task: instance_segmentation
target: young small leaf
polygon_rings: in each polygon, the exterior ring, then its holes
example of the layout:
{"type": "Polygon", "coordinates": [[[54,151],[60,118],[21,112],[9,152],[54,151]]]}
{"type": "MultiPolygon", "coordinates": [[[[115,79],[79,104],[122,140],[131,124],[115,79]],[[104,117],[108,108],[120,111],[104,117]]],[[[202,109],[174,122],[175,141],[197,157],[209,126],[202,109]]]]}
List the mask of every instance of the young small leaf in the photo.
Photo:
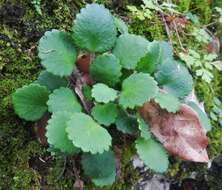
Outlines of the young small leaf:
{"type": "Polygon", "coordinates": [[[124,34],[128,33],[128,27],[125,22],[121,19],[117,17],[114,16],[113,19],[114,17],[114,22],[116,26],[118,31],[122,34],[124,34]]]}
{"type": "Polygon", "coordinates": [[[182,65],[171,59],[167,59],[164,63],[159,66],[158,71],[155,75],[159,85],[163,86],[163,89],[172,94],[176,97],[180,99],[182,99],[186,96],[191,92],[193,88],[193,84],[192,77],[186,68],[182,65]]]}
{"type": "Polygon", "coordinates": [[[67,112],[64,111],[60,112],[56,112],[56,113],[52,115],[52,117],[48,122],[48,124],[46,128],[46,135],[48,143],[54,147],[54,148],[58,149],[63,152],[66,153],[72,154],[78,152],[78,149],[73,145],[72,141],[68,139],[68,136],[65,130],[67,126],[66,122],[71,118],[72,114],[72,113],[67,112]]]}
{"type": "Polygon", "coordinates": [[[105,54],[103,55],[99,55],[90,65],[90,74],[92,77],[92,78],[94,81],[104,83],[110,86],[114,86],[119,80],[121,75],[121,66],[119,63],[119,61],[114,55],[110,54],[105,54]]]}
{"type": "Polygon", "coordinates": [[[135,69],[137,65],[137,64],[142,57],[144,57],[147,52],[147,47],[149,43],[146,39],[140,36],[135,35],[131,34],[122,34],[117,40],[116,45],[113,50],[113,54],[120,60],[120,64],[121,64],[123,68],[130,69],[135,69]]]}
{"type": "Polygon", "coordinates": [[[107,131],[107,130],[103,128],[99,125],[89,116],[83,113],[74,113],[69,121],[68,121],[66,130],[68,134],[68,138],[72,141],[75,146],[80,148],[85,152],[90,152],[93,154],[99,153],[103,153],[104,151],[108,150],[111,144],[111,137],[107,131]]]}
{"type": "Polygon", "coordinates": [[[72,41],[73,41],[71,37],[66,33],[61,31],[55,30],[51,30],[53,31],[47,31],[44,36],[40,39],[38,49],[39,52],[38,55],[41,60],[41,64],[45,67],[47,71],[60,76],[69,76],[72,72],[75,67],[74,62],[75,64],[77,53],[75,49],[75,46],[72,41]]]}
{"type": "Polygon", "coordinates": [[[160,61],[162,54],[162,50],[159,42],[155,41],[148,45],[148,51],[144,57],[139,60],[136,70],[140,72],[148,73],[152,74],[156,69],[157,65],[161,62],[160,61]]]}
{"type": "Polygon", "coordinates": [[[115,180],[116,173],[115,158],[114,153],[111,151],[106,151],[101,154],[88,154],[90,153],[83,154],[81,162],[81,164],[85,174],[90,177],[95,185],[102,187],[102,186],[111,185],[115,180]]]}
{"type": "Polygon", "coordinates": [[[141,137],[145,139],[146,140],[150,139],[151,137],[151,135],[148,124],[146,124],[144,120],[143,121],[142,117],[139,116],[137,120],[138,120],[139,127],[141,135],[141,137]]]}
{"type": "Polygon", "coordinates": [[[66,87],[68,82],[67,81],[66,79],[55,75],[51,73],[46,71],[42,71],[39,76],[37,80],[37,83],[43,86],[45,86],[51,91],[52,91],[60,87],[66,87]]]}
{"type": "Polygon", "coordinates": [[[162,145],[158,143],[152,139],[148,139],[148,140],[142,138],[138,138],[140,139],[137,139],[136,144],[137,154],[138,152],[139,156],[149,168],[157,172],[163,173],[164,172],[167,170],[169,164],[168,157],[168,156],[165,150],[162,146],[162,145]]]}
{"type": "Polygon", "coordinates": [[[94,97],[97,102],[106,103],[111,102],[109,101],[114,101],[117,97],[117,91],[111,88],[110,88],[104,84],[100,83],[97,83],[97,84],[93,86],[92,93],[92,97],[94,97]]]}
{"type": "Polygon", "coordinates": [[[32,85],[25,86],[16,90],[16,92],[12,94],[12,99],[15,111],[18,115],[19,117],[29,121],[35,121],[41,118],[47,110],[47,105],[46,103],[48,99],[49,93],[49,92],[46,87],[42,86],[38,84],[30,84],[32,85]]]}
{"type": "Polygon", "coordinates": [[[98,123],[103,125],[108,126],[115,122],[116,118],[118,114],[117,106],[113,103],[110,103],[102,105],[98,104],[96,105],[92,108],[92,112],[91,113],[94,118],[98,123]]]}
{"type": "Polygon", "coordinates": [[[157,83],[156,82],[149,74],[141,73],[135,73],[123,81],[122,88],[120,95],[119,103],[125,108],[133,108],[136,106],[141,106],[146,102],[155,97],[158,91],[157,83]]]}
{"type": "Polygon", "coordinates": [[[80,14],[77,15],[73,27],[73,35],[75,42],[80,48],[88,50],[90,52],[103,52],[112,48],[116,40],[116,37],[117,33],[113,18],[108,9],[106,9],[103,5],[93,4],[89,4],[85,6],[87,7],[81,9],[80,14]]]}
{"type": "Polygon", "coordinates": [[[179,100],[174,96],[168,93],[161,91],[159,91],[157,95],[154,99],[154,101],[158,103],[159,104],[161,108],[165,109],[169,112],[175,113],[179,110],[180,104],[179,100]]]}
{"type": "Polygon", "coordinates": [[[54,90],[52,94],[49,96],[49,100],[48,100],[47,104],[49,108],[47,109],[51,112],[54,113],[58,111],[65,111],[73,113],[77,112],[81,112],[82,108],[78,101],[78,100],[74,93],[68,88],[61,87],[61,88],[54,90]]]}

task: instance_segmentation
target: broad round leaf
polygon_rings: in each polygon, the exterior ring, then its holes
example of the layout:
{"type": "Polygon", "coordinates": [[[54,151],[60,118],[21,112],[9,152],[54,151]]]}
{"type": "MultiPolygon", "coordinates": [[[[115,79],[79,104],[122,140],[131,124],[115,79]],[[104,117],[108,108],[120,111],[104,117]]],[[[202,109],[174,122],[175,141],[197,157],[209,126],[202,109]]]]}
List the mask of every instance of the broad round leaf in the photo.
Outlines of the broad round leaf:
{"type": "Polygon", "coordinates": [[[146,123],[145,122],[142,117],[139,116],[137,120],[138,122],[140,131],[141,137],[147,140],[151,138],[151,135],[148,124],[146,123]]]}
{"type": "Polygon", "coordinates": [[[157,172],[159,172],[161,173],[166,171],[169,165],[168,156],[165,150],[162,146],[162,145],[152,139],[151,138],[147,140],[142,138],[139,138],[136,142],[136,146],[137,152],[139,156],[149,168],[157,172]]]}
{"type": "Polygon", "coordinates": [[[163,89],[177,97],[177,98],[182,99],[186,96],[192,91],[193,85],[192,77],[188,71],[183,65],[178,63],[172,59],[166,59],[164,63],[159,66],[158,71],[155,76],[158,83],[160,85],[164,88],[163,89]]]}
{"type": "Polygon", "coordinates": [[[83,154],[81,162],[81,164],[85,174],[90,177],[95,185],[100,186],[110,185],[115,181],[116,171],[115,160],[114,153],[111,151],[106,151],[101,154],[94,154],[94,155],[87,153],[88,154],[83,154]]]}
{"type": "Polygon", "coordinates": [[[150,100],[151,98],[155,97],[158,91],[157,83],[156,82],[149,74],[141,73],[135,73],[133,74],[123,81],[122,88],[120,95],[119,103],[125,108],[133,108],[136,106],[141,106],[146,102],[150,100]]]}
{"type": "Polygon", "coordinates": [[[147,52],[147,49],[149,42],[144,38],[143,37],[131,34],[122,34],[117,40],[116,45],[113,50],[113,54],[120,60],[120,64],[121,64],[123,68],[130,69],[135,69],[137,65],[137,64],[142,57],[144,57],[147,52]]]}
{"type": "Polygon", "coordinates": [[[160,91],[159,91],[157,95],[154,99],[155,102],[159,104],[161,108],[165,109],[169,112],[175,113],[179,110],[180,106],[180,101],[174,96],[166,92],[160,91]]]}
{"type": "Polygon", "coordinates": [[[148,51],[144,57],[139,60],[136,70],[141,72],[153,74],[151,73],[155,72],[157,65],[160,64],[161,54],[162,56],[162,50],[160,45],[159,42],[155,41],[148,45],[148,51]]]}
{"type": "Polygon", "coordinates": [[[52,91],[60,87],[64,87],[67,86],[67,82],[68,83],[66,79],[59,76],[57,76],[51,73],[46,71],[42,71],[39,76],[36,82],[39,84],[43,86],[45,86],[51,91],[52,91]]]}
{"type": "Polygon", "coordinates": [[[41,118],[47,110],[47,105],[46,103],[48,99],[49,93],[49,92],[46,87],[42,86],[38,84],[30,84],[32,85],[25,86],[21,88],[17,89],[15,93],[13,93],[12,98],[13,103],[16,114],[18,114],[19,117],[29,121],[35,121],[41,118]]]}
{"type": "Polygon", "coordinates": [[[93,117],[98,123],[103,125],[108,126],[115,122],[116,118],[118,114],[117,106],[113,103],[107,103],[109,104],[104,104],[102,105],[98,104],[93,107],[91,113],[93,117]]]}
{"type": "Polygon", "coordinates": [[[93,154],[99,153],[103,153],[104,151],[108,150],[111,144],[111,137],[107,131],[107,130],[103,128],[99,125],[89,116],[83,113],[74,113],[71,118],[72,119],[68,121],[66,130],[68,134],[69,139],[73,141],[73,144],[77,147],[81,148],[84,152],[90,152],[93,154]]]}
{"type": "Polygon", "coordinates": [[[48,122],[48,124],[46,128],[46,135],[48,143],[54,147],[54,148],[58,149],[63,152],[73,154],[71,153],[76,153],[78,150],[73,144],[71,140],[68,139],[68,136],[65,129],[66,129],[67,125],[67,121],[71,118],[72,114],[68,112],[62,111],[64,112],[56,112],[56,113],[52,115],[52,117],[48,122]]]}
{"type": "Polygon", "coordinates": [[[200,122],[202,127],[207,131],[210,131],[212,127],[210,121],[205,112],[203,112],[199,106],[194,102],[193,101],[189,101],[188,104],[190,107],[191,107],[197,112],[198,116],[200,122]]]}
{"type": "Polygon", "coordinates": [[[117,97],[117,91],[111,88],[110,88],[104,84],[101,83],[97,83],[99,84],[94,85],[92,91],[92,97],[94,97],[97,102],[106,103],[111,102],[109,101],[114,101],[117,97]]]}
{"type": "Polygon", "coordinates": [[[137,131],[137,124],[135,119],[129,117],[126,113],[121,110],[120,112],[119,110],[119,113],[115,123],[116,124],[116,128],[120,131],[125,134],[131,134],[131,135],[136,133],[137,131]]]}
{"type": "Polygon", "coordinates": [[[49,97],[49,99],[47,103],[48,107],[48,110],[53,113],[54,113],[58,111],[65,111],[73,113],[76,112],[81,112],[82,109],[80,104],[79,103],[77,98],[74,93],[73,93],[71,89],[62,87],[61,88],[54,90],[52,94],[49,97]]]}
{"type": "Polygon", "coordinates": [[[45,67],[47,71],[60,76],[67,76],[71,74],[75,66],[74,63],[75,63],[77,54],[75,48],[74,44],[71,42],[73,41],[71,37],[66,33],[61,31],[55,30],[51,30],[53,31],[47,31],[41,39],[40,39],[38,48],[39,54],[38,52],[39,57],[41,60],[41,64],[45,67]]]}
{"type": "Polygon", "coordinates": [[[119,63],[119,61],[114,55],[110,54],[105,54],[97,57],[90,65],[90,75],[92,76],[93,80],[99,82],[104,83],[110,86],[114,86],[119,80],[121,75],[121,66],[119,63]]]}
{"type": "Polygon", "coordinates": [[[103,5],[93,4],[89,4],[85,6],[87,7],[81,9],[80,14],[76,15],[76,19],[74,22],[73,31],[73,35],[75,42],[80,48],[85,49],[91,52],[103,52],[112,48],[116,40],[116,37],[117,33],[113,18],[111,14],[108,9],[106,9],[103,5]]]}

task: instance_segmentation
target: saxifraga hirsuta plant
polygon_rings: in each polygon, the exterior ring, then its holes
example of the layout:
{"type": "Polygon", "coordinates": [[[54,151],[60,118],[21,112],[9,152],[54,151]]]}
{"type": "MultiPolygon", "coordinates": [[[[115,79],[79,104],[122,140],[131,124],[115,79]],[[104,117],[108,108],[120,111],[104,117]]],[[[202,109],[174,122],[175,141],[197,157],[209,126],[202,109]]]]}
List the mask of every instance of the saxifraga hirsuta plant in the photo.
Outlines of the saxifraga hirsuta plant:
{"type": "MultiPolygon", "coordinates": [[[[85,175],[89,176],[94,184],[98,186],[112,185],[116,177],[115,155],[112,149],[112,138],[109,132],[110,128],[115,128],[125,134],[132,135],[137,138],[135,142],[138,155],[149,168],[157,172],[165,172],[169,165],[168,154],[161,140],[157,139],[151,129],[156,127],[149,125],[141,111],[142,106],[148,103],[155,104],[159,109],[173,117],[177,114],[181,106],[185,104],[185,97],[192,91],[193,85],[192,78],[187,69],[177,60],[173,56],[172,48],[167,42],[161,41],[148,42],[144,37],[128,33],[127,25],[120,19],[113,16],[103,5],[93,4],[87,4],[76,17],[73,24],[72,32],[66,32],[57,30],[47,31],[39,42],[38,55],[45,70],[41,72],[37,80],[31,84],[16,90],[12,97],[15,111],[19,117],[28,121],[39,121],[48,111],[51,115],[46,128],[46,137],[51,150],[58,150],[64,154],[69,155],[81,154],[81,165],[85,175]]],[[[193,101],[190,105],[198,116],[201,125],[207,132],[211,129],[206,115],[193,101]]],[[[193,159],[193,161],[205,162],[206,160],[193,159]]],[[[177,155],[172,150],[172,154],[177,155]]]]}

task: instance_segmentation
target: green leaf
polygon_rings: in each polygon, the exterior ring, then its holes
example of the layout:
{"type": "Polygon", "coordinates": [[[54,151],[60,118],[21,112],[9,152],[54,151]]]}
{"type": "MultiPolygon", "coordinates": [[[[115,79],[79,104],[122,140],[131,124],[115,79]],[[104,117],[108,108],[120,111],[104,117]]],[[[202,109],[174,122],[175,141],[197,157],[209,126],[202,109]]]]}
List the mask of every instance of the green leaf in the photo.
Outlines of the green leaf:
{"type": "Polygon", "coordinates": [[[163,62],[167,59],[173,59],[173,50],[172,46],[169,42],[163,41],[161,41],[159,42],[161,49],[162,54],[161,58],[161,62],[163,62]]]}
{"type": "Polygon", "coordinates": [[[82,108],[78,101],[77,97],[75,95],[72,91],[71,89],[62,87],[61,88],[54,90],[52,94],[49,96],[49,100],[48,100],[47,104],[49,108],[47,109],[52,113],[54,113],[58,111],[65,111],[73,113],[77,112],[81,112],[82,108]]]}
{"type": "Polygon", "coordinates": [[[54,146],[49,144],[49,147],[47,148],[47,152],[50,152],[51,156],[65,156],[67,153],[62,152],[58,149],[54,147],[54,146]]]}
{"type": "Polygon", "coordinates": [[[218,60],[216,61],[215,61],[211,63],[218,71],[222,71],[222,61],[218,60]]]}
{"type": "Polygon", "coordinates": [[[82,90],[82,92],[87,101],[92,101],[93,100],[92,95],[92,90],[91,86],[87,85],[83,85],[82,90]]]}
{"type": "Polygon", "coordinates": [[[97,102],[106,103],[111,102],[109,101],[114,101],[117,97],[117,91],[111,88],[110,88],[106,85],[101,83],[97,83],[97,84],[93,86],[92,93],[92,97],[94,97],[97,102]]]}
{"type": "Polygon", "coordinates": [[[103,178],[92,179],[94,184],[97,186],[101,186],[100,187],[112,185],[115,181],[116,172],[113,172],[112,174],[107,177],[103,178]]]}
{"type": "Polygon", "coordinates": [[[39,76],[37,80],[37,83],[43,86],[45,86],[51,91],[52,91],[60,87],[66,87],[68,83],[66,79],[55,75],[51,73],[46,71],[42,71],[39,76]]]}
{"type": "Polygon", "coordinates": [[[195,110],[197,114],[202,127],[205,129],[207,130],[205,131],[210,131],[212,127],[209,119],[207,116],[195,102],[191,101],[187,103],[189,104],[188,105],[194,109],[194,112],[195,110]]]}
{"type": "Polygon", "coordinates": [[[47,110],[47,105],[46,103],[48,99],[49,93],[49,92],[46,87],[42,86],[38,84],[31,84],[18,89],[17,89],[15,93],[13,93],[12,98],[13,103],[16,114],[18,114],[19,117],[24,119],[28,121],[35,121],[41,118],[47,110]]]}
{"type": "Polygon", "coordinates": [[[56,113],[52,115],[52,117],[48,122],[48,124],[46,128],[46,135],[48,143],[51,145],[56,149],[58,149],[63,152],[71,154],[76,153],[78,150],[73,144],[71,140],[68,139],[68,136],[65,130],[66,130],[67,125],[66,122],[71,118],[72,114],[68,112],[63,111],[61,112],[56,112],[56,113]]]}
{"type": "Polygon", "coordinates": [[[103,125],[108,126],[115,122],[116,119],[118,114],[117,106],[113,103],[109,103],[107,104],[101,105],[99,104],[95,105],[92,109],[91,113],[93,117],[98,123],[103,125]]]}
{"type": "Polygon", "coordinates": [[[222,112],[221,108],[216,106],[215,104],[212,109],[213,112],[219,116],[220,116],[220,115],[222,112]]]}
{"type": "Polygon", "coordinates": [[[144,138],[146,140],[150,139],[151,137],[151,135],[148,124],[143,120],[141,116],[139,116],[137,120],[138,121],[141,137],[144,138]]]}
{"type": "Polygon", "coordinates": [[[74,113],[69,121],[68,121],[66,130],[68,134],[68,138],[73,141],[73,144],[77,147],[81,148],[84,152],[91,152],[92,154],[101,153],[108,150],[111,144],[111,137],[107,131],[107,130],[103,128],[99,125],[89,116],[83,113],[74,113]]]}
{"type": "Polygon", "coordinates": [[[51,30],[53,31],[47,31],[41,39],[40,38],[38,49],[39,52],[38,55],[41,60],[41,64],[45,67],[47,71],[56,75],[63,76],[69,76],[72,72],[75,67],[75,63],[77,54],[74,44],[71,42],[73,41],[71,37],[66,33],[61,31],[55,30],[51,30]]]}
{"type": "Polygon", "coordinates": [[[95,185],[100,186],[112,185],[112,184],[115,180],[116,173],[115,158],[114,153],[111,151],[107,151],[102,154],[94,154],[94,155],[87,153],[88,154],[83,154],[81,161],[81,165],[84,171],[85,175],[89,176],[92,180],[95,185]]]}
{"type": "Polygon", "coordinates": [[[216,97],[213,98],[214,103],[218,106],[221,106],[222,102],[221,104],[221,101],[216,97]]]}
{"type": "Polygon", "coordinates": [[[160,63],[160,59],[162,55],[162,50],[160,45],[159,42],[155,41],[151,43],[150,43],[148,47],[148,53],[142,58],[140,60],[137,66],[136,70],[140,72],[148,73],[152,74],[156,69],[157,65],[160,63]]]}
{"type": "Polygon", "coordinates": [[[143,37],[131,34],[122,34],[117,40],[116,45],[113,50],[113,54],[118,58],[119,58],[121,64],[123,68],[130,69],[135,69],[140,59],[146,55],[149,42],[144,38],[143,37]]]}
{"type": "Polygon", "coordinates": [[[159,104],[162,109],[166,109],[169,112],[176,113],[179,109],[180,105],[180,101],[174,96],[166,92],[160,91],[159,91],[157,95],[154,99],[155,102],[159,104]]]}
{"type": "Polygon", "coordinates": [[[119,81],[121,74],[122,76],[121,70],[121,66],[119,63],[119,61],[114,55],[110,54],[102,54],[104,55],[99,55],[90,65],[90,74],[95,81],[98,82],[104,83],[108,85],[113,86],[119,81]]]}
{"type": "Polygon", "coordinates": [[[93,4],[87,4],[86,7],[81,9],[80,14],[76,15],[76,19],[74,22],[73,31],[73,35],[75,42],[80,48],[85,49],[91,52],[103,52],[112,48],[116,40],[117,31],[114,22],[114,20],[111,14],[108,9],[106,9],[103,5],[93,4]]]}
{"type": "Polygon", "coordinates": [[[214,112],[210,112],[210,116],[212,120],[217,121],[218,120],[217,116],[214,112]]]}
{"type": "Polygon", "coordinates": [[[122,34],[128,33],[128,27],[125,22],[121,19],[115,16],[113,16],[114,20],[114,22],[118,31],[122,34]]]}
{"type": "Polygon", "coordinates": [[[133,108],[136,106],[142,106],[144,103],[149,101],[150,99],[155,97],[158,91],[157,83],[156,82],[149,74],[141,73],[135,73],[133,74],[123,81],[122,88],[120,95],[119,103],[125,108],[133,108]]]}
{"type": "Polygon", "coordinates": [[[158,82],[158,84],[162,86],[164,90],[165,90],[176,97],[180,99],[184,99],[184,97],[188,95],[192,90],[193,86],[193,82],[192,77],[186,68],[181,64],[171,59],[167,59],[164,63],[159,66],[158,71],[155,75],[156,78],[158,82]]]}
{"type": "Polygon", "coordinates": [[[135,119],[128,116],[127,115],[124,111],[119,111],[119,113],[115,123],[118,130],[125,134],[129,134],[131,135],[136,133],[137,131],[137,124],[135,119]]]}
{"type": "Polygon", "coordinates": [[[164,172],[167,170],[169,164],[168,157],[168,156],[165,150],[162,146],[162,145],[152,139],[146,140],[142,138],[138,138],[136,142],[136,146],[137,152],[139,156],[149,168],[157,172],[163,173],[164,172]]]}

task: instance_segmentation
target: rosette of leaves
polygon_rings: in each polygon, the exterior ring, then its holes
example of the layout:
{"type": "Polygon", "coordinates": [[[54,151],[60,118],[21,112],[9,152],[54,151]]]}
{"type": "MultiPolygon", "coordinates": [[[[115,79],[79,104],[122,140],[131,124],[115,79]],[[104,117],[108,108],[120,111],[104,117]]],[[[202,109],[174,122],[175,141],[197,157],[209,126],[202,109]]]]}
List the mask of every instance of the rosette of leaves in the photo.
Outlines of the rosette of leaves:
{"type": "Polygon", "coordinates": [[[131,135],[136,138],[135,147],[140,157],[149,168],[157,172],[166,172],[168,165],[168,156],[167,151],[155,137],[152,133],[153,127],[149,122],[140,116],[140,110],[143,105],[152,102],[159,106],[161,112],[168,113],[172,117],[178,113],[181,104],[192,89],[192,78],[187,69],[174,59],[172,49],[168,43],[160,41],[150,42],[142,36],[128,33],[127,25],[120,19],[112,16],[109,10],[102,5],[96,4],[87,4],[75,18],[71,32],[67,32],[56,30],[47,31],[44,36],[40,39],[38,48],[40,61],[45,70],[41,72],[37,80],[30,84],[16,90],[12,97],[14,108],[19,117],[28,121],[39,121],[47,112],[50,116],[46,129],[46,135],[49,146],[55,155],[60,153],[68,155],[82,154],[81,166],[85,175],[91,178],[94,184],[100,186],[111,185],[115,180],[116,175],[115,154],[112,150],[112,145],[119,141],[120,136],[115,134],[112,130],[117,130],[124,135],[131,135]],[[82,52],[87,52],[85,57],[88,62],[81,63],[82,52]]]}

